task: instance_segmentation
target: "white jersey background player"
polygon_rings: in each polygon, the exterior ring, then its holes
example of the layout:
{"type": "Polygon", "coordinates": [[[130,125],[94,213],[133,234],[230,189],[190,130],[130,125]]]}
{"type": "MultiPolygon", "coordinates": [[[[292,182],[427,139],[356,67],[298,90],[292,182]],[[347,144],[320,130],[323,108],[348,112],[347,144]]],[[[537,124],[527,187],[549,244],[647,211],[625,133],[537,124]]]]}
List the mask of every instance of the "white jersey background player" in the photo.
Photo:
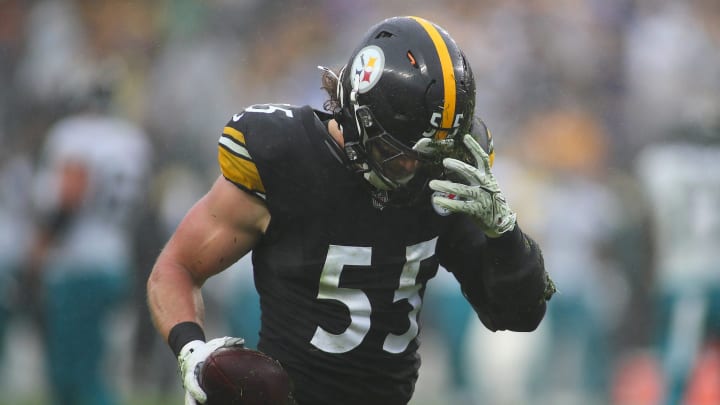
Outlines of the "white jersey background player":
{"type": "Polygon", "coordinates": [[[69,166],[75,166],[81,176],[86,176],[86,185],[76,210],[52,253],[52,260],[56,262],[67,260],[95,261],[100,260],[119,263],[129,258],[130,234],[137,212],[145,195],[151,155],[150,145],[141,129],[122,119],[94,114],[71,116],[59,122],[49,133],[44,147],[36,192],[38,208],[43,212],[50,213],[62,206],[62,193],[63,171],[67,171],[69,166]]]}
{"type": "Polygon", "coordinates": [[[720,132],[711,133],[700,136],[687,131],[675,140],[653,144],[645,148],[637,158],[636,166],[638,179],[642,185],[650,206],[654,243],[654,284],[658,299],[658,343],[666,381],[665,404],[682,403],[682,397],[686,394],[688,380],[699,352],[712,335],[717,338],[720,331],[720,132]]]}
{"type": "Polygon", "coordinates": [[[132,237],[133,226],[147,192],[145,184],[150,171],[151,146],[143,131],[127,120],[93,112],[70,116],[61,120],[48,131],[39,164],[35,191],[40,222],[30,269],[34,276],[46,346],[47,365],[52,394],[59,404],[114,404],[118,401],[109,381],[104,378],[105,322],[131,287],[131,265],[133,261],[132,237]]]}

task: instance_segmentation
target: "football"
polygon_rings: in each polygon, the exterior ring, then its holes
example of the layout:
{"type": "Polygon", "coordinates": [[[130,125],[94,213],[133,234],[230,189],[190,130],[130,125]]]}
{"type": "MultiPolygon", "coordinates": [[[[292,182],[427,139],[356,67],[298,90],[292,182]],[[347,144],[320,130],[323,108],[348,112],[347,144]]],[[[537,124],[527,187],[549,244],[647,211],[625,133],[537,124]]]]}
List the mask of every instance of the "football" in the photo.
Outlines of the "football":
{"type": "Polygon", "coordinates": [[[206,405],[282,405],[294,404],[289,376],[278,361],[261,352],[241,347],[232,347],[217,350],[210,355],[202,366],[199,378],[200,385],[207,395],[206,405]]]}

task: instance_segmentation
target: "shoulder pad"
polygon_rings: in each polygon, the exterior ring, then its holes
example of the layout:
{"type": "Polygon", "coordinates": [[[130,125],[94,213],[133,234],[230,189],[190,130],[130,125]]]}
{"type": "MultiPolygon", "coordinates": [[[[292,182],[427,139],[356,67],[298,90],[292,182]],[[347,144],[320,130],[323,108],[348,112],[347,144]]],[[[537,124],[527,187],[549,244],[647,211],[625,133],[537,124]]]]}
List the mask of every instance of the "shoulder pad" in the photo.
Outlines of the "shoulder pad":
{"type": "Polygon", "coordinates": [[[224,177],[239,187],[264,199],[266,198],[266,191],[251,150],[248,146],[247,137],[252,137],[256,144],[262,142],[268,146],[280,140],[276,139],[282,129],[301,124],[300,115],[297,107],[286,104],[256,104],[248,107],[240,113],[234,114],[224,128],[219,140],[218,159],[221,171],[224,177]]]}

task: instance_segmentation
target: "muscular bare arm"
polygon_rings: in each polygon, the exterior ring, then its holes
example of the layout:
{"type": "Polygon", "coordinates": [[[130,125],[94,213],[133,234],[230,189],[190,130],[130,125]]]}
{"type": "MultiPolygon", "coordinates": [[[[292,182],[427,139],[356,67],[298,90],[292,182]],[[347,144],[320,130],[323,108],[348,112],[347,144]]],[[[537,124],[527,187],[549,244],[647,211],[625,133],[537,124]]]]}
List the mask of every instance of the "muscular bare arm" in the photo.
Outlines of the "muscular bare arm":
{"type": "Polygon", "coordinates": [[[196,203],[189,211],[158,257],[147,283],[148,304],[155,325],[159,333],[166,339],[171,328],[178,323],[186,321],[196,322],[202,325],[204,311],[201,287],[208,278],[224,270],[252,249],[266,229],[270,219],[269,213],[261,200],[241,190],[230,182],[220,176],[207,194],[196,203]]]}

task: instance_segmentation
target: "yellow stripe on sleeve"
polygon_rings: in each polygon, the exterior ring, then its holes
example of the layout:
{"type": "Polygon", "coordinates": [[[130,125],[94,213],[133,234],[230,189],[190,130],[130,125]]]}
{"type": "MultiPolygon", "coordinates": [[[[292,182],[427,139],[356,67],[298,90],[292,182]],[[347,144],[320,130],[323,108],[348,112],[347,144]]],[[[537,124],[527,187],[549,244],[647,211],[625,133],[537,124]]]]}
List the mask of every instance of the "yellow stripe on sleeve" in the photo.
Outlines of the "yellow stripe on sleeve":
{"type": "Polygon", "coordinates": [[[229,126],[225,126],[222,133],[230,136],[236,140],[243,144],[245,144],[245,138],[243,133],[236,129],[229,126]]]}
{"type": "Polygon", "coordinates": [[[241,187],[258,195],[262,198],[265,198],[265,188],[260,177],[257,167],[253,161],[244,144],[245,139],[243,134],[239,131],[230,127],[225,127],[219,141],[218,154],[218,159],[221,171],[224,177],[241,187]]]}

